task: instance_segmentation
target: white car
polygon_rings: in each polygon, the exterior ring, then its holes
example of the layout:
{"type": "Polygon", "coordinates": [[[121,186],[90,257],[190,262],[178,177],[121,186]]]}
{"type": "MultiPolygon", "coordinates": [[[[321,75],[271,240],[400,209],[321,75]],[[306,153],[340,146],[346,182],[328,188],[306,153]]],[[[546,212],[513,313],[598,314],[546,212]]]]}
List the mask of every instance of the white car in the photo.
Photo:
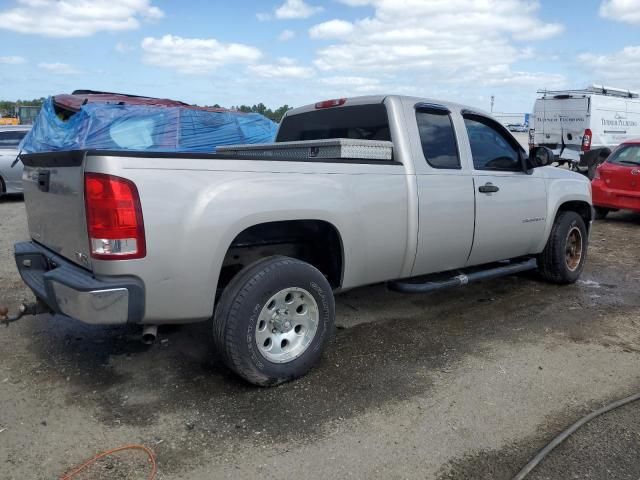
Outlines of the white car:
{"type": "Polygon", "coordinates": [[[0,127],[0,196],[4,194],[8,194],[23,193],[22,181],[23,166],[20,161],[12,167],[18,153],[18,146],[23,137],[31,130],[31,125],[20,125],[18,126],[4,126],[0,127]]]}

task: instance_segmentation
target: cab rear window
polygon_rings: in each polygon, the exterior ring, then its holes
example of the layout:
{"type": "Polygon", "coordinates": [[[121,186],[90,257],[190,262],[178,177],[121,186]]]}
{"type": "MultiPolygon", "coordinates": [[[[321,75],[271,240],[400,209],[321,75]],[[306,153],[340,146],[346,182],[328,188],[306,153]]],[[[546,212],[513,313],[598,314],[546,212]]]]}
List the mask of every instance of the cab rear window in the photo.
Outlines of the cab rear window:
{"type": "Polygon", "coordinates": [[[372,104],[368,105],[358,105],[335,108],[321,109],[294,115],[284,118],[277,134],[276,142],[315,140],[338,138],[390,141],[389,123],[386,108],[383,104],[372,104]]]}

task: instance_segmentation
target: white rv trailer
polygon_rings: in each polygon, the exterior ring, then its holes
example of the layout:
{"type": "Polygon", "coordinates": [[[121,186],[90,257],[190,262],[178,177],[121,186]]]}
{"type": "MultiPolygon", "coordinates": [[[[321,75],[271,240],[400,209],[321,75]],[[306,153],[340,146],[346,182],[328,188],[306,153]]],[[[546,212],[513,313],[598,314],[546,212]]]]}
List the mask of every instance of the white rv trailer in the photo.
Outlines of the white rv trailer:
{"type": "Polygon", "coordinates": [[[553,150],[558,162],[585,173],[590,165],[605,158],[610,149],[629,139],[640,137],[640,99],[638,93],[628,90],[598,85],[593,85],[585,89],[553,91],[543,90],[537,92],[542,95],[536,100],[534,108],[534,127],[530,132],[530,146],[545,146],[553,150]]]}

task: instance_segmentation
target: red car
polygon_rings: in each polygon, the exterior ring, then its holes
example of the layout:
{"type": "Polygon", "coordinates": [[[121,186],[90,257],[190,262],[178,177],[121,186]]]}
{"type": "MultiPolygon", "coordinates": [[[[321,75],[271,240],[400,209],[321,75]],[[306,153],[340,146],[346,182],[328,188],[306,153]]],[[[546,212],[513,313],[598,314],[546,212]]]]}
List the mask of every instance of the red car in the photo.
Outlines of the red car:
{"type": "Polygon", "coordinates": [[[596,218],[602,219],[611,211],[623,209],[640,212],[640,138],[620,144],[596,170],[595,176],[592,181],[592,190],[593,202],[596,212],[596,218]]]}

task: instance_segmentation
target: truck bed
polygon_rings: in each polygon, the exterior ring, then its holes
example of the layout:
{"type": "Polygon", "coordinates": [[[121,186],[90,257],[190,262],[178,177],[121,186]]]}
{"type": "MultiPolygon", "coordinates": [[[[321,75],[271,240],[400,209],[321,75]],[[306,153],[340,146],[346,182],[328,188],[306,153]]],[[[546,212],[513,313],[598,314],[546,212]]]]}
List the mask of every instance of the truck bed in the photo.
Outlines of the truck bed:
{"type": "Polygon", "coordinates": [[[295,160],[277,155],[212,153],[161,153],[97,150],[23,154],[25,194],[31,239],[58,255],[100,277],[135,276],[145,285],[145,322],[167,321],[182,323],[205,319],[211,316],[217,284],[225,255],[236,238],[254,224],[272,221],[274,217],[292,220],[320,219],[340,230],[344,241],[352,245],[356,238],[361,238],[359,249],[344,252],[358,267],[344,272],[343,288],[398,277],[410,269],[413,252],[407,249],[408,203],[408,178],[405,166],[398,161],[340,157],[328,158],[308,157],[295,160]],[[114,261],[92,258],[89,249],[83,183],[84,173],[101,173],[129,179],[137,185],[142,206],[147,247],[146,258],[114,261]],[[376,222],[365,221],[375,210],[376,222]]]}

